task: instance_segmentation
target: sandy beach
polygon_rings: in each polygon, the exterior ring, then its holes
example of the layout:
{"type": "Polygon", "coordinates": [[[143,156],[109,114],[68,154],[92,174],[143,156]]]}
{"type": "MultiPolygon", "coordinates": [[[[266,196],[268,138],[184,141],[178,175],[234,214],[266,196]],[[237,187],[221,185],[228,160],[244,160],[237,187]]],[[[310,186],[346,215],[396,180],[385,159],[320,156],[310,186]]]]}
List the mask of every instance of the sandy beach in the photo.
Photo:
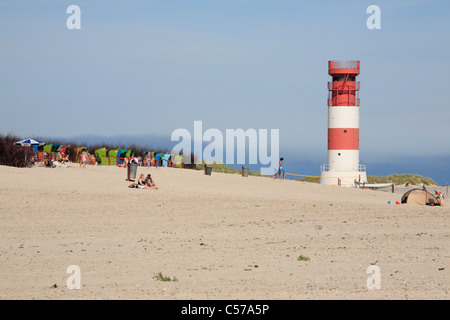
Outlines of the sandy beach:
{"type": "Polygon", "coordinates": [[[450,202],[446,198],[443,208],[388,204],[400,201],[402,188],[395,193],[320,185],[306,182],[273,180],[262,177],[215,173],[208,177],[201,171],[170,168],[138,168],[138,173],[151,173],[160,190],[131,189],[126,179],[126,169],[116,167],[88,166],[85,170],[74,164],[71,168],[17,168],[0,166],[0,238],[0,272],[0,299],[302,299],[448,299],[450,282],[450,237],[449,226],[450,202]],[[380,268],[381,289],[368,289],[366,269],[373,264],[380,268]],[[80,267],[81,288],[71,290],[66,285],[69,265],[80,267]],[[174,282],[157,281],[153,276],[159,272],[178,281],[174,282]],[[310,259],[306,261],[298,261],[299,255],[310,259]]]}

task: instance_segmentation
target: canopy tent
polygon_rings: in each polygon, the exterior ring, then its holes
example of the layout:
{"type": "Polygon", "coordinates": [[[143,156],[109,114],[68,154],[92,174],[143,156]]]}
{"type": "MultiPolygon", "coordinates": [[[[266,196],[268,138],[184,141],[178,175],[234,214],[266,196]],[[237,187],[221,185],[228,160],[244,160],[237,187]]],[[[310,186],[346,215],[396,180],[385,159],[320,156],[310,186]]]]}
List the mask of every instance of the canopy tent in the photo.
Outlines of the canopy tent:
{"type": "Polygon", "coordinates": [[[435,196],[425,190],[421,189],[413,189],[408,191],[403,195],[401,199],[401,203],[420,205],[440,206],[440,205],[439,201],[435,198],[435,196]]]}

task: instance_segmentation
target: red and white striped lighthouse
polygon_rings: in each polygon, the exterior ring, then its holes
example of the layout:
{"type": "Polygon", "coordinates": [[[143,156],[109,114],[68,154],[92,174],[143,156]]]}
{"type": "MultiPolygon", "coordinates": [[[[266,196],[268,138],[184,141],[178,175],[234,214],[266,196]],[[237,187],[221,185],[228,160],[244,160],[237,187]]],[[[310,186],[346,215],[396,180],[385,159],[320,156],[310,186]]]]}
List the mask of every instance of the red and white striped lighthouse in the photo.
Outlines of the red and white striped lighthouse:
{"type": "Polygon", "coordinates": [[[363,182],[367,181],[365,166],[359,164],[359,93],[360,83],[355,80],[360,72],[360,61],[329,61],[328,65],[329,69],[328,73],[332,78],[332,82],[328,82],[328,88],[329,92],[328,101],[328,165],[321,165],[321,174],[320,183],[330,185],[354,186],[355,181],[363,182]]]}

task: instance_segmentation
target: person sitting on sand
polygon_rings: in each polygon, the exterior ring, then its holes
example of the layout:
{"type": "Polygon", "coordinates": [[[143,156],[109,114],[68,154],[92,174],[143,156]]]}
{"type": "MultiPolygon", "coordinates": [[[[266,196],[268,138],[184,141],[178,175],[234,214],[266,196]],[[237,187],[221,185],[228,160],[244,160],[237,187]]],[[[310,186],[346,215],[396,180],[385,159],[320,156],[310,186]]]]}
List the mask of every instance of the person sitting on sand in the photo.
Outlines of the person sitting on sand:
{"type": "Polygon", "coordinates": [[[64,153],[65,152],[60,151],[58,154],[57,159],[58,162],[62,164],[66,164],[64,163],[69,162],[69,155],[64,153]]]}
{"type": "Polygon", "coordinates": [[[128,159],[129,158],[125,157],[121,160],[121,163],[118,162],[117,166],[121,167],[125,167],[123,168],[127,167],[128,163],[128,159]]]}
{"type": "Polygon", "coordinates": [[[93,165],[96,165],[96,160],[95,155],[89,155],[89,163],[93,165]]]}
{"type": "Polygon", "coordinates": [[[144,178],[144,174],[141,174],[139,177],[138,181],[137,188],[148,188],[147,183],[146,185],[146,180],[144,178]]]}
{"type": "Polygon", "coordinates": [[[60,149],[57,154],[57,162],[62,163],[64,163],[64,157],[63,157],[64,155],[60,149]]]}
{"type": "Polygon", "coordinates": [[[36,162],[35,157],[33,156],[31,156],[30,160],[30,164],[31,166],[35,166],[36,162]]]}
{"type": "Polygon", "coordinates": [[[152,179],[150,174],[148,174],[145,180],[146,184],[149,188],[156,189],[158,189],[157,185],[156,187],[156,182],[152,179]]]}
{"type": "Polygon", "coordinates": [[[46,160],[45,165],[45,167],[54,168],[55,168],[54,164],[52,160],[46,160]]]}

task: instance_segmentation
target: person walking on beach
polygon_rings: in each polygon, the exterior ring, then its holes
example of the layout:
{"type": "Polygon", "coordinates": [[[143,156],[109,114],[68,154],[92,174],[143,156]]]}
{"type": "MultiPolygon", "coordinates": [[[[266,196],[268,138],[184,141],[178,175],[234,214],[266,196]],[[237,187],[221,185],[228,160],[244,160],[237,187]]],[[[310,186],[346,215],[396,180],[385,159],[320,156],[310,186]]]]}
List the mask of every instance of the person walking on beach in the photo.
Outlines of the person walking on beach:
{"type": "Polygon", "coordinates": [[[84,169],[85,167],[86,169],[87,155],[85,151],[84,150],[81,154],[80,168],[82,165],[84,169]]]}
{"type": "Polygon", "coordinates": [[[280,158],[280,160],[279,164],[278,169],[273,178],[273,179],[277,179],[275,178],[280,177],[282,179],[284,179],[284,170],[282,166],[282,164],[284,160],[284,158],[280,158]]]}

